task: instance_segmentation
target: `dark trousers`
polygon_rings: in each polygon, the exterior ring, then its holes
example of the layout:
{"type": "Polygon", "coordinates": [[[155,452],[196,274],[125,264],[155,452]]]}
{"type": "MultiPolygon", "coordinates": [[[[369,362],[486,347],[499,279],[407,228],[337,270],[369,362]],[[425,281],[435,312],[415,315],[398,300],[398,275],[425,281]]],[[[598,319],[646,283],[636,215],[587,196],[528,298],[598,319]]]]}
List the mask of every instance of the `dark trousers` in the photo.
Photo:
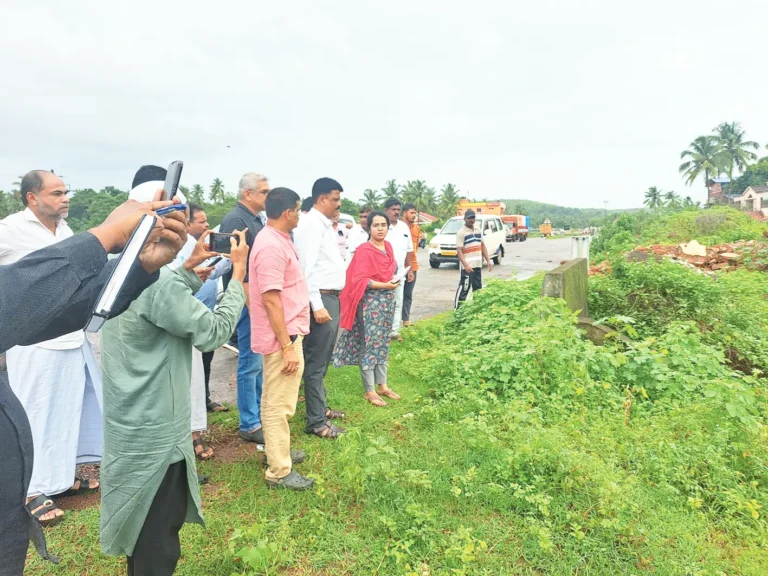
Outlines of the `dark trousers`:
{"type": "Polygon", "coordinates": [[[304,394],[306,403],[307,417],[306,430],[311,431],[320,430],[327,422],[325,414],[327,407],[324,380],[332,355],[339,327],[340,313],[340,304],[338,296],[322,294],[322,300],[325,308],[331,317],[330,321],[324,324],[315,323],[314,315],[310,313],[310,332],[304,339],[303,348],[305,364],[304,375],[304,394]]]}
{"type": "Polygon", "coordinates": [[[458,309],[461,303],[465,301],[469,293],[470,288],[474,291],[482,290],[482,269],[478,267],[473,269],[471,273],[467,273],[462,266],[459,285],[457,289],[454,309],[458,309]]]}
{"type": "Polygon", "coordinates": [[[410,321],[410,314],[413,297],[413,292],[417,278],[417,271],[413,271],[413,276],[414,278],[412,282],[405,281],[403,293],[402,322],[410,321]]]}
{"type": "Polygon", "coordinates": [[[204,370],[205,390],[205,395],[206,407],[211,403],[210,394],[210,390],[209,386],[211,370],[211,365],[214,355],[214,351],[202,353],[203,366],[204,370]]]}
{"type": "Polygon", "coordinates": [[[27,490],[31,476],[33,457],[33,446],[31,432],[27,417],[22,406],[10,388],[5,371],[0,373],[0,437],[3,443],[2,455],[2,464],[0,468],[0,576],[19,576],[23,573],[33,522],[25,507],[27,490]]]}
{"type": "Polygon", "coordinates": [[[127,558],[128,576],[169,576],[173,574],[181,554],[179,533],[185,521],[188,498],[188,484],[185,460],[170,465],[154,498],[136,544],[133,555],[127,558]]]}

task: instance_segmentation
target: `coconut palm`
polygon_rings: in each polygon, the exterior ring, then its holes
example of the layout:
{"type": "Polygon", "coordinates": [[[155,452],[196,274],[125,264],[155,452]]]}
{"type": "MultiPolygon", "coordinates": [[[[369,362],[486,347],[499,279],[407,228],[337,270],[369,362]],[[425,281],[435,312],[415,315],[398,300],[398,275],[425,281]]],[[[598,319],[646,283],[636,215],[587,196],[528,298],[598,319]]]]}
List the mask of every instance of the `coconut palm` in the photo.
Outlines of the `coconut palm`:
{"type": "Polygon", "coordinates": [[[210,197],[211,203],[216,204],[222,203],[226,197],[226,194],[223,183],[219,178],[215,178],[210,188],[210,197]]]}
{"type": "Polygon", "coordinates": [[[402,198],[405,202],[411,202],[416,205],[417,211],[421,212],[424,208],[428,188],[423,180],[415,180],[413,181],[408,181],[403,189],[402,198]]]}
{"type": "Polygon", "coordinates": [[[401,188],[396,182],[393,178],[392,180],[388,180],[385,186],[381,191],[384,195],[385,198],[395,197],[396,198],[400,198],[401,192],[401,188]]]}
{"type": "Polygon", "coordinates": [[[719,146],[716,136],[699,136],[690,144],[688,149],[681,153],[681,159],[688,159],[679,166],[679,171],[686,179],[686,184],[691,185],[703,173],[706,187],[711,177],[715,177],[722,171],[727,170],[730,162],[728,154],[719,146]]]}
{"type": "Polygon", "coordinates": [[[205,191],[202,185],[198,184],[194,184],[190,191],[190,197],[192,202],[199,205],[203,205],[206,199],[205,195],[205,191]]]}
{"type": "Polygon", "coordinates": [[[663,198],[667,206],[671,208],[676,208],[681,206],[682,202],[681,198],[678,194],[673,191],[669,191],[663,194],[663,198]]]}
{"type": "Polygon", "coordinates": [[[455,215],[456,210],[456,206],[460,200],[459,191],[454,184],[448,183],[442,188],[438,206],[438,210],[440,217],[449,218],[455,215]]]}
{"type": "Polygon", "coordinates": [[[363,193],[363,203],[374,208],[378,208],[381,202],[381,197],[377,190],[367,189],[363,193]]]}
{"type": "Polygon", "coordinates": [[[434,212],[438,202],[437,197],[436,191],[434,187],[427,187],[424,193],[424,200],[423,209],[426,211],[434,212]]]}
{"type": "Polygon", "coordinates": [[[757,161],[757,155],[751,151],[759,149],[758,143],[751,141],[744,141],[745,132],[738,122],[729,123],[725,122],[714,128],[715,137],[720,148],[726,153],[728,160],[727,173],[732,180],[734,168],[738,168],[739,172],[743,172],[751,162],[757,161]]]}
{"type": "Polygon", "coordinates": [[[663,205],[662,193],[657,187],[653,186],[648,189],[645,193],[644,205],[652,209],[656,210],[663,205]]]}
{"type": "Polygon", "coordinates": [[[695,204],[690,196],[687,196],[683,199],[682,204],[683,208],[691,208],[697,205],[695,204]]]}

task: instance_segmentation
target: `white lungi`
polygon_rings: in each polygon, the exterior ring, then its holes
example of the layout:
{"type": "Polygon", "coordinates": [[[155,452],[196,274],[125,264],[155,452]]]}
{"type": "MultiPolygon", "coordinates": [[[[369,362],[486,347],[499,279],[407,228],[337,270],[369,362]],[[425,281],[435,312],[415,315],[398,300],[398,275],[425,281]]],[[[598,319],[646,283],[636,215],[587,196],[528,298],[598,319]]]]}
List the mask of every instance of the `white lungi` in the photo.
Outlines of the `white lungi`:
{"type": "Polygon", "coordinates": [[[82,347],[64,350],[53,350],[36,346],[14,347],[7,351],[8,374],[11,387],[25,409],[32,431],[34,454],[33,467],[28,496],[43,494],[51,496],[71,488],[75,480],[76,465],[101,461],[103,449],[102,407],[103,400],[101,371],[89,343],[86,338],[82,347]]]}
{"type": "Polygon", "coordinates": [[[192,352],[192,366],[190,388],[191,416],[191,432],[198,432],[206,430],[207,426],[207,413],[205,397],[205,388],[204,371],[202,353],[197,349],[193,347],[192,352]]]}
{"type": "Polygon", "coordinates": [[[403,278],[395,290],[395,315],[392,324],[392,328],[391,335],[399,335],[402,322],[402,313],[404,293],[404,284],[407,278],[403,278]]]}

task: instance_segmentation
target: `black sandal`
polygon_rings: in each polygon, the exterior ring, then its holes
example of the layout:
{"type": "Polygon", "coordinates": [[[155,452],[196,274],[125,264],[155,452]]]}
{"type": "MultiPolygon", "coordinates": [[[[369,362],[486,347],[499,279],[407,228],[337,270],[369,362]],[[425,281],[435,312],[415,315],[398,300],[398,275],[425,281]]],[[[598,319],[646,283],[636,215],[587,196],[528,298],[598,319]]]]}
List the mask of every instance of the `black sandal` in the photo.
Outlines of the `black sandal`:
{"type": "Polygon", "coordinates": [[[68,497],[82,495],[90,493],[99,490],[100,486],[96,486],[92,487],[90,479],[84,479],[76,477],[74,482],[80,482],[78,489],[71,488],[64,492],[56,495],[62,497],[68,497]]]}
{"type": "Polygon", "coordinates": [[[199,438],[193,440],[193,449],[196,459],[203,461],[207,461],[212,459],[215,454],[212,454],[208,456],[203,456],[208,452],[210,448],[206,445],[201,437],[197,437],[199,438]],[[197,447],[202,447],[202,449],[198,454],[197,447]]]}
{"type": "Polygon", "coordinates": [[[52,526],[60,522],[63,518],[63,514],[50,519],[41,520],[41,517],[46,514],[60,509],[51,498],[45,495],[41,494],[26,504],[26,507],[35,519],[44,527],[52,526]]]}
{"type": "Polygon", "coordinates": [[[328,408],[325,413],[325,417],[328,419],[337,419],[341,420],[345,418],[345,413],[342,411],[335,410],[328,408]]]}
{"type": "Polygon", "coordinates": [[[314,435],[320,438],[327,439],[336,439],[342,434],[346,433],[346,429],[336,426],[328,422],[322,427],[316,430],[306,430],[307,434],[314,435]],[[324,434],[322,433],[326,430],[328,431],[324,434]]]}
{"type": "Polygon", "coordinates": [[[226,412],[230,409],[226,406],[213,401],[207,404],[207,412],[215,413],[216,412],[226,412]]]}

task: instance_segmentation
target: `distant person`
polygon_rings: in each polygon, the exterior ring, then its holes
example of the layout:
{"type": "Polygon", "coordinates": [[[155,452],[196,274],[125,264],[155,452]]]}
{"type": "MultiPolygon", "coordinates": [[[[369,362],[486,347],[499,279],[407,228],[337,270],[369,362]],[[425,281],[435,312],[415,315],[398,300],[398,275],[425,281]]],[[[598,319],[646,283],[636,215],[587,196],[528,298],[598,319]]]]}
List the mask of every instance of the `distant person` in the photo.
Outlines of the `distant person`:
{"type": "Polygon", "coordinates": [[[179,532],[185,522],[203,523],[190,425],[191,417],[190,386],[193,348],[212,350],[223,344],[233,331],[245,303],[243,281],[247,264],[248,246],[244,232],[236,232],[239,241],[231,240],[232,277],[219,305],[214,313],[192,295],[203,286],[194,269],[212,255],[201,237],[191,255],[178,268],[163,267],[158,281],[143,293],[122,316],[107,321],[102,329],[102,356],[104,380],[104,456],[102,468],[101,533],[102,550],[109,555],[128,556],[128,574],[162,576],[173,574],[180,555],[179,532]]]}
{"type": "MultiPolygon", "coordinates": [[[[107,260],[107,255],[121,250],[143,216],[172,203],[159,201],[143,203],[128,201],[112,211],[105,222],[89,230],[36,251],[14,263],[0,267],[0,355],[15,345],[29,346],[41,341],[66,334],[85,325],[96,301],[117,263],[117,259],[107,260]]],[[[33,440],[28,420],[21,404],[9,387],[6,371],[0,370],[0,434],[3,441],[3,460],[0,472],[0,575],[22,575],[30,539],[42,557],[56,563],[57,559],[48,553],[41,525],[25,508],[26,496],[33,468],[33,440]]],[[[125,283],[112,309],[114,317],[122,313],[141,292],[158,279],[158,270],[173,259],[186,240],[186,218],[181,212],[175,212],[156,220],[156,224],[139,256],[140,266],[136,267],[125,283]]],[[[44,507],[50,511],[55,505],[51,502],[44,507]]]]}
{"type": "Polygon", "coordinates": [[[302,201],[301,208],[301,213],[302,215],[306,214],[312,209],[314,202],[314,201],[311,195],[302,201]]]}
{"type": "Polygon", "coordinates": [[[456,293],[454,309],[458,309],[468,296],[470,288],[474,291],[482,290],[482,271],[483,259],[487,263],[488,271],[492,271],[493,265],[482,239],[482,231],[476,224],[476,216],[474,211],[470,209],[464,214],[464,226],[457,232],[456,237],[457,254],[461,264],[461,273],[459,285],[456,293]]]}
{"type": "Polygon", "coordinates": [[[367,217],[372,211],[372,207],[365,205],[359,208],[359,224],[354,225],[347,238],[347,261],[351,260],[354,253],[359,246],[369,241],[369,234],[367,217]]]}
{"type": "MultiPolygon", "coordinates": [[[[247,298],[249,277],[246,269],[244,284],[246,295],[246,305],[243,309],[237,327],[238,366],[237,375],[237,400],[240,420],[239,427],[239,434],[242,439],[262,445],[264,441],[261,418],[261,402],[263,378],[262,355],[252,352],[250,318],[247,298]]],[[[265,208],[266,197],[269,191],[269,185],[266,177],[257,173],[246,173],[239,182],[239,202],[224,218],[220,227],[221,233],[231,233],[234,229],[243,230],[247,228],[246,237],[249,247],[252,247],[256,236],[263,228],[265,221],[260,214],[265,208]]],[[[223,282],[228,282],[226,275],[223,282]]]]}
{"type": "MultiPolygon", "coordinates": [[[[386,239],[392,246],[397,266],[399,271],[412,266],[414,257],[414,248],[408,225],[400,220],[401,204],[399,199],[392,197],[386,200],[384,207],[390,222],[389,232],[386,239]]],[[[391,336],[392,339],[401,340],[400,329],[402,322],[402,314],[404,291],[404,283],[400,282],[395,292],[396,306],[391,336]]],[[[407,281],[414,281],[413,270],[407,273],[407,281]]]]}
{"type": "Polygon", "coordinates": [[[338,331],[340,310],[339,297],[345,283],[345,264],[340,254],[332,225],[332,219],[340,213],[342,186],[332,178],[320,178],[313,184],[312,193],[314,204],[312,210],[303,218],[294,232],[294,241],[300,262],[308,287],[311,310],[309,333],[304,340],[304,357],[305,361],[304,386],[307,416],[306,431],[321,438],[334,439],[345,432],[344,428],[333,425],[329,420],[345,418],[344,412],[328,408],[324,380],[331,358],[338,331]]]}
{"type": "Polygon", "coordinates": [[[334,366],[338,367],[354,365],[359,366],[363,384],[364,398],[374,406],[383,407],[386,403],[381,396],[396,400],[401,398],[388,387],[388,360],[390,344],[390,334],[395,313],[395,291],[398,285],[391,282],[397,267],[392,246],[385,239],[389,231],[389,220],[382,211],[372,211],[368,216],[367,221],[371,239],[357,248],[346,272],[346,282],[341,298],[341,320],[340,325],[343,330],[334,350],[333,359],[334,366]]]}
{"type": "Polygon", "coordinates": [[[309,330],[309,293],[290,234],[299,222],[300,197],[292,190],[285,188],[275,188],[269,194],[266,201],[267,224],[255,240],[250,261],[250,305],[253,351],[264,355],[264,381],[262,399],[262,416],[267,464],[265,476],[268,487],[305,490],[313,486],[314,480],[297,473],[291,466],[302,462],[306,456],[302,451],[291,451],[289,420],[295,413],[301,380],[304,372],[303,341],[309,330]]]}
{"type": "MultiPolygon", "coordinates": [[[[215,307],[218,294],[218,278],[231,271],[231,261],[227,258],[222,258],[201,289],[194,296],[204,303],[212,312],[215,307]]],[[[202,207],[193,203],[189,203],[189,217],[188,234],[197,240],[208,231],[209,227],[206,213],[202,207]]],[[[202,353],[203,366],[205,385],[205,402],[207,412],[222,412],[229,411],[228,407],[212,400],[210,396],[210,382],[211,366],[215,351],[202,353]]]]}
{"type": "Polygon", "coordinates": [[[346,260],[347,252],[346,247],[349,230],[345,225],[340,224],[339,218],[337,215],[332,221],[332,226],[339,252],[343,260],[346,260]]]}
{"type": "Polygon", "coordinates": [[[421,230],[417,222],[417,209],[414,203],[407,203],[403,206],[402,213],[402,221],[408,226],[413,245],[413,257],[411,261],[411,272],[405,282],[403,289],[402,322],[404,327],[410,326],[413,324],[410,320],[411,314],[411,308],[413,300],[413,292],[417,277],[417,272],[419,268],[418,257],[418,252],[421,235],[421,230]]]}
{"type": "MultiPolygon", "coordinates": [[[[64,514],[53,502],[52,496],[86,494],[99,488],[99,481],[76,477],[76,465],[101,461],[103,447],[102,418],[102,385],[101,370],[82,327],[76,331],[32,345],[12,347],[6,354],[8,377],[11,388],[23,406],[31,426],[35,457],[27,497],[27,507],[43,526],[57,524],[64,514]]],[[[12,264],[29,254],[72,237],[73,233],[65,221],[69,211],[68,189],[63,181],[53,173],[34,169],[22,178],[20,190],[21,199],[25,209],[0,221],[0,265],[12,264]]]]}

